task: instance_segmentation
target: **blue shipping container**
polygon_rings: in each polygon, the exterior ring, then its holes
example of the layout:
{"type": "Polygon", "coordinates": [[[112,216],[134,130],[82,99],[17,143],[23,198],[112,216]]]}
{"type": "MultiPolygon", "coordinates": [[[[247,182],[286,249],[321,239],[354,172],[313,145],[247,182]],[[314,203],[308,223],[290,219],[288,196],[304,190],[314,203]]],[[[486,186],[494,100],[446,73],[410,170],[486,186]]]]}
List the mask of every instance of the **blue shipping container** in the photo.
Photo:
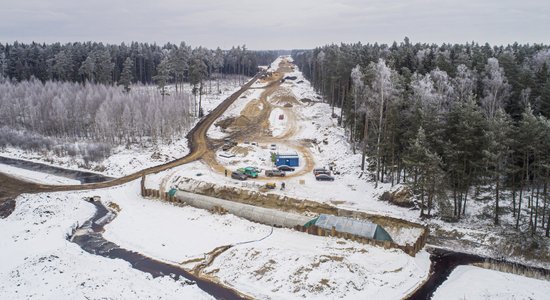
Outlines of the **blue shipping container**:
{"type": "Polygon", "coordinates": [[[299,157],[296,155],[276,155],[275,165],[277,166],[286,165],[293,167],[298,167],[299,165],[299,157]]]}

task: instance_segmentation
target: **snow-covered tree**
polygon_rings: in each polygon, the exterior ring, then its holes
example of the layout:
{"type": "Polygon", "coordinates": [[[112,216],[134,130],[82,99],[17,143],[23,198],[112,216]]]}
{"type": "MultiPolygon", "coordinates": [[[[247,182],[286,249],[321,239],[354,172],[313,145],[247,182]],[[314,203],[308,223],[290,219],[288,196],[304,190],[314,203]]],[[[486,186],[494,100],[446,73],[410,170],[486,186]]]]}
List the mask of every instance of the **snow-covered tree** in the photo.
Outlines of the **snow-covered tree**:
{"type": "Polygon", "coordinates": [[[499,65],[497,58],[489,58],[485,70],[485,76],[483,79],[483,92],[484,96],[481,100],[481,104],[485,114],[489,118],[493,118],[498,110],[503,107],[504,103],[509,98],[510,87],[504,74],[504,70],[499,65]]]}

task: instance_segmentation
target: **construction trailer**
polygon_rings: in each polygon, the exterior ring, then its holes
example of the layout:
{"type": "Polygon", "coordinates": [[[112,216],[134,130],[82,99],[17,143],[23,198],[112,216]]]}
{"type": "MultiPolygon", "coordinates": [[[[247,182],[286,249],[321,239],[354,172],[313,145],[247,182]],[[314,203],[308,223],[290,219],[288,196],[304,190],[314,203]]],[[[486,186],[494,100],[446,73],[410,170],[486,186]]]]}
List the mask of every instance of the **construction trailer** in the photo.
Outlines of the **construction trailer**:
{"type": "Polygon", "coordinates": [[[279,153],[275,155],[275,164],[276,166],[287,165],[293,167],[298,167],[299,165],[299,157],[297,153],[279,153]]]}

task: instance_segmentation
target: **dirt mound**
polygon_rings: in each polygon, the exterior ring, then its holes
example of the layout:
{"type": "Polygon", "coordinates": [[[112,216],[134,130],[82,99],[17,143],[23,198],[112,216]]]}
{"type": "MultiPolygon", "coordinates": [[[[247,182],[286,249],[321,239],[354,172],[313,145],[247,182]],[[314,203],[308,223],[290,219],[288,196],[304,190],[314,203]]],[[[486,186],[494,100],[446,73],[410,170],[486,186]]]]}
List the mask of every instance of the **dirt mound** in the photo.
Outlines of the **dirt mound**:
{"type": "Polygon", "coordinates": [[[226,129],[235,121],[235,119],[234,117],[230,117],[219,121],[214,124],[215,126],[220,127],[225,130],[226,129]]]}
{"type": "Polygon", "coordinates": [[[274,208],[280,210],[293,212],[318,214],[316,213],[337,214],[337,209],[331,205],[302,199],[291,198],[287,196],[280,195],[273,193],[263,193],[259,191],[244,189],[236,187],[219,185],[211,183],[195,180],[190,178],[186,178],[178,183],[178,188],[182,190],[209,196],[228,200],[268,208],[274,208]]]}
{"type": "Polygon", "coordinates": [[[294,105],[301,105],[301,104],[297,99],[293,92],[289,89],[285,87],[278,87],[273,93],[271,97],[270,98],[270,102],[279,105],[283,105],[283,106],[287,104],[294,105]]]}
{"type": "Polygon", "coordinates": [[[289,73],[294,71],[294,66],[285,59],[284,59],[279,63],[278,70],[276,71],[284,73],[289,73]]]}
{"type": "Polygon", "coordinates": [[[241,112],[241,116],[244,116],[250,119],[257,117],[261,114],[264,107],[263,103],[258,99],[253,99],[255,100],[250,101],[241,112]]]}
{"type": "Polygon", "coordinates": [[[383,193],[380,197],[380,200],[384,201],[388,201],[398,206],[405,207],[410,207],[414,206],[412,191],[407,187],[401,187],[393,191],[387,191],[383,193]]]}
{"type": "Polygon", "coordinates": [[[233,120],[233,121],[229,127],[229,129],[234,129],[234,127],[246,127],[250,125],[250,120],[248,117],[241,115],[233,120]]]}

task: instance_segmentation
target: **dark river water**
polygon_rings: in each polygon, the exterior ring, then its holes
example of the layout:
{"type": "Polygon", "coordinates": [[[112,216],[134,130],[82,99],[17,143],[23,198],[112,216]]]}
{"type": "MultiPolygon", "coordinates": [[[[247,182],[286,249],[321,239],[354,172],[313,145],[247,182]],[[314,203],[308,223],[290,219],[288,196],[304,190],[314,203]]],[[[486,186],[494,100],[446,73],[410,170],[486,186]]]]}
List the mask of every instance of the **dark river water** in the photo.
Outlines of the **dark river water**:
{"type": "Polygon", "coordinates": [[[86,252],[114,259],[121,259],[128,262],[136,269],[150,274],[155,277],[168,275],[176,280],[184,279],[189,284],[195,284],[202,290],[217,299],[247,299],[242,297],[236,292],[223,286],[200,278],[188,272],[181,268],[150,258],[139,253],[121,248],[120,246],[105,239],[102,235],[105,225],[109,223],[115,217],[101,202],[91,202],[97,209],[95,215],[79,228],[90,228],[87,233],[80,235],[74,235],[68,239],[80,246],[86,252]]]}
{"type": "Polygon", "coordinates": [[[0,156],[0,164],[4,164],[19,168],[24,169],[35,171],[68,178],[78,180],[83,184],[88,183],[93,183],[106,181],[114,179],[113,177],[104,176],[104,175],[96,173],[83,171],[67,169],[63,168],[40,163],[32,162],[24,160],[14,159],[0,156]]]}

